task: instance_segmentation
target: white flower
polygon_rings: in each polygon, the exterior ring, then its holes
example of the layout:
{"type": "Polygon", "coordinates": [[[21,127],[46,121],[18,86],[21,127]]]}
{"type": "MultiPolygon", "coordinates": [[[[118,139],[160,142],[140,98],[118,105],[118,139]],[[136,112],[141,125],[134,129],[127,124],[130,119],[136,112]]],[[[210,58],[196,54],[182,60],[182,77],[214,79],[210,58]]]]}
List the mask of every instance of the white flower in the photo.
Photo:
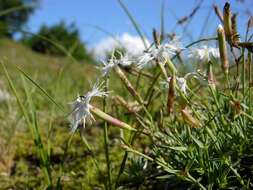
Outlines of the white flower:
{"type": "Polygon", "coordinates": [[[134,61],[132,57],[127,54],[123,55],[125,56],[121,55],[121,56],[119,60],[118,60],[120,65],[124,67],[127,67],[133,64],[134,61]]]}
{"type": "Polygon", "coordinates": [[[102,86],[103,88],[103,83],[99,84],[100,83],[96,83],[92,88],[91,90],[86,93],[86,95],[80,96],[72,103],[72,118],[73,126],[71,130],[73,133],[77,129],[79,125],[83,125],[84,129],[87,120],[95,120],[93,116],[90,111],[90,102],[93,97],[101,97],[108,96],[108,93],[101,90],[102,86]]]}
{"type": "Polygon", "coordinates": [[[111,70],[117,65],[120,65],[124,67],[130,66],[133,62],[133,60],[130,56],[126,54],[127,55],[120,55],[120,57],[118,60],[116,57],[112,56],[109,60],[105,62],[106,61],[102,61],[103,65],[103,67],[101,69],[103,77],[104,76],[108,75],[111,70]]]}
{"type": "Polygon", "coordinates": [[[156,59],[160,62],[164,63],[166,60],[166,59],[170,58],[171,55],[175,55],[175,54],[183,49],[183,47],[180,42],[176,39],[168,43],[166,43],[159,45],[156,48],[154,45],[144,52],[143,55],[140,56],[138,60],[137,67],[142,68],[146,66],[148,64],[152,63],[153,60],[156,59]]]}
{"type": "MultiPolygon", "coordinates": [[[[187,93],[187,87],[188,89],[187,82],[187,78],[190,76],[192,76],[196,78],[198,77],[198,74],[194,72],[190,73],[188,73],[183,77],[176,77],[176,81],[180,91],[186,95],[187,93]]],[[[169,82],[171,79],[171,77],[168,77],[167,81],[164,81],[160,82],[163,86],[164,84],[164,87],[168,89],[169,87],[169,82]]]]}
{"type": "Polygon", "coordinates": [[[102,61],[103,65],[103,67],[101,69],[102,75],[104,76],[108,75],[111,70],[116,66],[114,65],[118,65],[118,61],[112,58],[110,59],[109,60],[105,62],[106,61],[102,61]]]}
{"type": "Polygon", "coordinates": [[[152,62],[154,59],[153,55],[149,52],[144,52],[138,59],[137,67],[142,68],[148,64],[152,63],[152,62]]]}
{"type": "Polygon", "coordinates": [[[194,48],[190,49],[189,57],[192,58],[198,59],[203,61],[207,61],[207,62],[211,60],[211,58],[219,59],[218,58],[220,57],[219,50],[218,48],[208,47],[205,45],[200,48],[194,48]]]}
{"type": "Polygon", "coordinates": [[[187,86],[186,79],[183,77],[178,77],[180,78],[175,78],[177,79],[177,83],[179,87],[180,91],[182,91],[185,95],[186,93],[187,86]]]}
{"type": "MultiPolygon", "coordinates": [[[[183,77],[176,77],[176,81],[180,91],[185,94],[187,94],[186,90],[187,88],[187,83],[185,78],[183,77]]],[[[168,77],[167,81],[165,81],[159,82],[165,87],[163,88],[169,89],[169,82],[171,79],[171,77],[168,77]]]]}

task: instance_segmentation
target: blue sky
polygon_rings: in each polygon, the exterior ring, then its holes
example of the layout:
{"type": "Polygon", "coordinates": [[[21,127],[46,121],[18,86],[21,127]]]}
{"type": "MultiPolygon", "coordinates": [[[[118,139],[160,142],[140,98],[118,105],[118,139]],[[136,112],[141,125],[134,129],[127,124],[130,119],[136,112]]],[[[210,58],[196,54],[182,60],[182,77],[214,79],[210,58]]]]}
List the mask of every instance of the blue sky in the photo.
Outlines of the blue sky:
{"type": "MultiPolygon", "coordinates": [[[[88,46],[93,46],[101,40],[107,37],[107,35],[100,31],[94,28],[89,26],[89,24],[96,25],[113,34],[114,35],[120,35],[124,33],[128,33],[132,35],[137,35],[130,21],[116,0],[41,0],[39,8],[31,18],[28,24],[28,30],[35,32],[37,31],[41,24],[51,25],[57,23],[62,20],[64,20],[68,23],[75,22],[81,33],[82,40],[87,43],[88,46]]],[[[159,28],[160,24],[160,13],[162,0],[123,0],[128,8],[149,38],[151,38],[152,27],[159,28]]],[[[166,31],[172,31],[175,25],[176,17],[180,18],[181,17],[189,14],[194,6],[200,1],[196,0],[165,0],[165,23],[166,31]]],[[[188,28],[188,32],[192,35],[194,39],[198,39],[202,30],[202,27],[206,20],[208,14],[214,1],[210,0],[204,0],[202,7],[195,16],[188,28]]],[[[245,0],[247,1],[246,5],[239,3],[235,0],[231,1],[233,11],[240,12],[238,19],[240,31],[247,22],[246,15],[240,11],[253,8],[253,0],[245,0]]],[[[215,17],[212,9],[212,13],[203,36],[211,36],[216,31],[215,27],[219,24],[219,20],[215,17]]],[[[182,27],[177,27],[176,31],[177,35],[189,39],[188,35],[182,36],[182,27]]],[[[226,2],[223,0],[216,0],[216,2],[222,9],[222,5],[226,2]]]]}

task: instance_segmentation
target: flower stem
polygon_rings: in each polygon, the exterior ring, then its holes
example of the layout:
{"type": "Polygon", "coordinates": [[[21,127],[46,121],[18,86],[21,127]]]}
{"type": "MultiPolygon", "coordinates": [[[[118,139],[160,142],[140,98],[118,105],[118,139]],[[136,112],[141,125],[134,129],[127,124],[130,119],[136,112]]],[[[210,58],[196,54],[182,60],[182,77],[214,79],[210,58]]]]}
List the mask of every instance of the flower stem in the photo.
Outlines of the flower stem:
{"type": "MultiPolygon", "coordinates": [[[[108,126],[107,122],[104,122],[104,145],[106,161],[107,169],[107,174],[108,180],[109,190],[112,190],[112,184],[111,173],[110,158],[109,153],[109,149],[108,140],[109,142],[108,133],[108,126]]],[[[104,97],[103,102],[103,111],[106,112],[106,97],[104,97]]],[[[104,79],[106,80],[106,84],[105,89],[106,87],[105,91],[107,91],[107,88],[108,78],[104,79]]]]}
{"type": "MultiPolygon", "coordinates": [[[[83,134],[80,132],[80,135],[83,143],[91,155],[92,160],[99,174],[102,175],[102,173],[97,160],[96,159],[93,151],[91,147],[83,134]]],[[[107,190],[107,186],[105,181],[103,182],[106,190],[107,190]]]]}
{"type": "Polygon", "coordinates": [[[133,97],[142,105],[144,104],[144,102],[140,95],[137,92],[131,83],[127,78],[121,69],[117,66],[114,67],[115,71],[118,75],[128,90],[133,97]]]}

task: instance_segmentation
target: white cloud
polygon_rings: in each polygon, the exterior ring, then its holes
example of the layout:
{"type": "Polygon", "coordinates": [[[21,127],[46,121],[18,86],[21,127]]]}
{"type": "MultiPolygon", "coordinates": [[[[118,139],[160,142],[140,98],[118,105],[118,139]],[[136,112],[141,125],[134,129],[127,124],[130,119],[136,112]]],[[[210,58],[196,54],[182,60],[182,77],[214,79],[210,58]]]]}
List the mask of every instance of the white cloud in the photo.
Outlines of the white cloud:
{"type": "MultiPolygon", "coordinates": [[[[123,33],[121,36],[115,38],[117,39],[116,41],[113,37],[108,37],[102,40],[96,44],[93,50],[94,56],[98,59],[103,59],[106,57],[107,53],[112,51],[113,49],[123,47],[125,50],[126,48],[127,53],[134,56],[141,54],[145,48],[142,41],[140,37],[131,35],[127,33],[123,33]]],[[[147,44],[149,44],[148,40],[146,40],[147,44]]]]}

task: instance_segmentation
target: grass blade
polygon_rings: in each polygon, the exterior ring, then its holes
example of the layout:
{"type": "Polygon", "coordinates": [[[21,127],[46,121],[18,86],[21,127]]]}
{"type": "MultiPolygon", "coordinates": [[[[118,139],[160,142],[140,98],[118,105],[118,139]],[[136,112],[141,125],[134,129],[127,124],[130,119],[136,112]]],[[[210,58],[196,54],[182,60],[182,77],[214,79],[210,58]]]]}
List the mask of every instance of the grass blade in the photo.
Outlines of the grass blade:
{"type": "Polygon", "coordinates": [[[30,77],[21,69],[19,67],[15,67],[31,82],[33,83],[31,84],[34,84],[46,97],[54,104],[62,111],[65,112],[64,109],[64,107],[56,102],[46,91],[47,90],[45,90],[37,83],[30,77]]]}
{"type": "Polygon", "coordinates": [[[28,90],[25,85],[25,92],[27,96],[28,102],[30,108],[28,109],[26,109],[19,96],[15,87],[3,62],[1,62],[6,77],[11,89],[14,94],[19,107],[25,118],[25,120],[32,134],[34,142],[35,145],[39,154],[41,161],[42,162],[40,166],[42,169],[47,181],[48,186],[49,190],[52,186],[52,181],[50,169],[48,156],[45,153],[42,142],[40,134],[38,128],[37,124],[37,120],[35,112],[33,109],[33,104],[32,106],[31,98],[29,98],[29,94],[28,90]],[[28,110],[32,111],[32,115],[30,118],[28,110]]]}
{"type": "Polygon", "coordinates": [[[24,10],[35,7],[31,5],[21,5],[23,6],[18,6],[7,9],[0,12],[0,17],[6,15],[11,14],[9,13],[13,13],[17,11],[24,10]]]}
{"type": "Polygon", "coordinates": [[[122,1],[123,0],[118,0],[119,3],[122,8],[127,15],[130,20],[132,23],[134,27],[141,39],[143,43],[143,44],[147,49],[148,45],[145,39],[146,39],[140,28],[139,24],[137,23],[132,15],[126,6],[122,1]]]}
{"type": "Polygon", "coordinates": [[[161,6],[161,24],[160,22],[161,27],[160,25],[161,29],[160,28],[161,32],[160,30],[161,33],[161,40],[160,38],[161,42],[162,42],[165,36],[165,15],[164,11],[165,7],[165,0],[163,0],[161,6]]]}

